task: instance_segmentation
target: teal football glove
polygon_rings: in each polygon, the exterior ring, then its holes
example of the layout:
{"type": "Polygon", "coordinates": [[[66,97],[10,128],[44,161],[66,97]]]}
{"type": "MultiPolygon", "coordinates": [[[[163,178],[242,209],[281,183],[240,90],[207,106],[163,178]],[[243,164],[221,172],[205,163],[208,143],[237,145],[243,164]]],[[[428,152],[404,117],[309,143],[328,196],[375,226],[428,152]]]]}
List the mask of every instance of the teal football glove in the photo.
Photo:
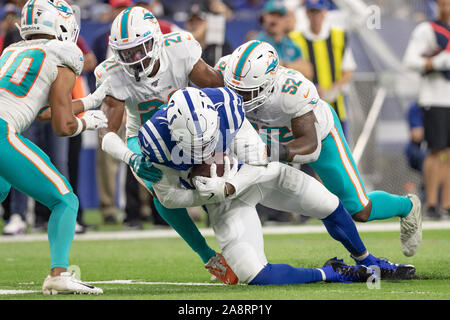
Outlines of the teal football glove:
{"type": "Polygon", "coordinates": [[[149,181],[153,183],[159,182],[162,178],[162,171],[154,166],[153,164],[142,155],[138,155],[134,154],[130,159],[129,164],[136,175],[145,180],[149,181]]]}

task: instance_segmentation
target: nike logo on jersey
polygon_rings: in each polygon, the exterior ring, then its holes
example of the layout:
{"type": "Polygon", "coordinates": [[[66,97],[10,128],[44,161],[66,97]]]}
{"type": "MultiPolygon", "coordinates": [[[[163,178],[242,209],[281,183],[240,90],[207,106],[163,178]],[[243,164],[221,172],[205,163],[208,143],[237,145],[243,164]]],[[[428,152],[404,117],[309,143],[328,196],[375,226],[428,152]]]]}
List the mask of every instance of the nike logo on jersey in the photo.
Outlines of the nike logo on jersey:
{"type": "Polygon", "coordinates": [[[208,199],[209,200],[213,197],[214,197],[215,194],[213,193],[211,193],[208,199]]]}
{"type": "Polygon", "coordinates": [[[308,87],[308,90],[306,94],[303,94],[304,98],[307,98],[309,95],[310,90],[308,87]]]}

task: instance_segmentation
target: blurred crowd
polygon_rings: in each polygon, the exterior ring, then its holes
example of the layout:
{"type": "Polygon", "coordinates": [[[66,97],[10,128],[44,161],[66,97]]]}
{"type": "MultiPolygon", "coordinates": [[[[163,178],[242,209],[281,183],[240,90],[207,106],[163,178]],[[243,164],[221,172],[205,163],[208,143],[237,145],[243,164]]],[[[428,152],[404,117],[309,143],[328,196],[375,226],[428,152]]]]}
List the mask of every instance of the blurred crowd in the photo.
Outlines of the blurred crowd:
{"type": "MultiPolygon", "coordinates": [[[[340,118],[345,134],[347,134],[347,110],[345,93],[357,66],[347,34],[359,26],[358,21],[342,10],[338,10],[337,4],[348,3],[344,0],[212,0],[187,1],[182,0],[65,0],[77,6],[81,29],[78,45],[84,54],[85,63],[84,69],[73,92],[73,98],[79,98],[95,90],[95,77],[92,73],[96,66],[112,54],[108,46],[108,39],[111,22],[124,9],[131,6],[144,6],[157,17],[163,34],[183,29],[191,32],[201,45],[203,50],[202,58],[213,67],[221,56],[229,55],[237,46],[234,40],[229,38],[226,29],[235,21],[247,21],[248,29],[238,30],[240,42],[256,39],[269,42],[278,50],[281,65],[300,71],[315,84],[321,97],[333,106],[340,118]]],[[[130,169],[126,168],[124,182],[118,182],[119,163],[97,147],[95,155],[95,174],[102,224],[120,224],[126,229],[142,229],[146,220],[157,226],[167,226],[154,207],[151,197],[135,179],[130,169]],[[117,205],[117,190],[124,190],[125,206],[117,205]]],[[[430,142],[429,128],[433,123],[428,116],[424,126],[422,107],[431,108],[415,101],[405,119],[410,123],[411,139],[405,153],[411,168],[424,174],[423,195],[429,216],[437,219],[450,208],[450,173],[442,174],[450,171],[449,137],[447,141],[434,145],[431,151],[427,146],[430,142]]],[[[55,136],[50,124],[36,121],[23,135],[34,142],[46,152],[60,172],[68,178],[76,194],[79,184],[79,165],[82,146],[82,135],[67,139],[55,136]]],[[[31,202],[17,190],[13,189],[3,205],[4,234],[16,234],[25,232],[29,223],[32,230],[45,230],[50,213],[47,208],[37,203],[30,207],[31,202]],[[33,219],[26,218],[31,211],[33,219]]],[[[0,9],[0,50],[21,39],[15,23],[20,23],[20,12],[26,0],[5,0],[0,9]]],[[[259,212],[263,221],[303,222],[303,217],[294,217],[288,213],[275,213],[260,207],[259,212]]],[[[80,204],[76,232],[80,234],[97,226],[86,224],[83,214],[85,209],[80,204]]],[[[437,19],[429,15],[436,13],[421,12],[420,20],[437,19]]],[[[435,0],[423,0],[427,7],[436,8],[435,0]]],[[[190,213],[194,220],[199,219],[200,211],[193,209],[190,213]]],[[[310,174],[315,175],[307,165],[301,169],[310,174]]],[[[450,89],[442,100],[450,101],[450,89]]],[[[437,0],[438,5],[449,2],[449,0],[437,0]]],[[[444,77],[443,83],[449,86],[450,80],[444,77]]],[[[450,29],[448,20],[444,28],[450,29]]],[[[427,76],[425,71],[415,69],[427,76]]],[[[450,105],[446,105],[447,112],[450,105]]]]}

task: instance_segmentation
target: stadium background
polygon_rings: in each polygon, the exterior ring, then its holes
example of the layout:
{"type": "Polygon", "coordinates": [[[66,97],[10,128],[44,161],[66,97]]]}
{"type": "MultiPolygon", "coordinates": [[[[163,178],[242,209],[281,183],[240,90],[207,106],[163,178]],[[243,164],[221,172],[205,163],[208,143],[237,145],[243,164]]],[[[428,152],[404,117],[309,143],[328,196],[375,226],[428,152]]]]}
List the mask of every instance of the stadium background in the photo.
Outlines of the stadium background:
{"type": "MultiPolygon", "coordinates": [[[[340,19],[338,14],[351,14],[356,21],[355,15],[358,11],[349,10],[345,4],[348,1],[334,1],[333,10],[329,12],[339,17],[335,21],[349,32],[349,41],[357,66],[350,84],[347,89],[347,106],[349,117],[349,145],[357,153],[356,158],[367,189],[379,189],[398,194],[402,194],[415,188],[420,189],[421,175],[408,166],[404,151],[409,138],[408,125],[406,119],[406,115],[409,104],[414,101],[418,80],[417,76],[404,70],[400,64],[411,32],[418,22],[434,17],[434,0],[400,0],[394,1],[372,0],[354,1],[356,8],[364,6],[366,11],[359,11],[359,19],[366,19],[363,24],[345,25],[345,18],[340,19]],[[372,109],[371,117],[367,124],[368,116],[372,109]],[[358,150],[354,148],[359,141],[358,150]]],[[[95,183],[94,164],[93,159],[97,145],[97,141],[93,132],[84,132],[83,147],[81,154],[79,196],[84,208],[97,208],[98,198],[95,183]]],[[[261,29],[258,11],[246,8],[233,11],[233,18],[226,22],[225,38],[231,43],[233,49],[242,44],[248,31],[261,29]]],[[[161,17],[183,27],[184,20],[192,2],[180,0],[165,1],[161,1],[172,15],[161,17]]],[[[106,28],[108,24],[100,23],[90,20],[88,11],[82,11],[81,33],[91,47],[95,36],[100,29],[106,28]]],[[[123,193],[119,191],[116,196],[119,207],[124,207],[123,193]]],[[[118,180],[123,182],[124,170],[119,170],[118,180]]],[[[83,0],[75,1],[75,4],[83,5],[83,0]]]]}

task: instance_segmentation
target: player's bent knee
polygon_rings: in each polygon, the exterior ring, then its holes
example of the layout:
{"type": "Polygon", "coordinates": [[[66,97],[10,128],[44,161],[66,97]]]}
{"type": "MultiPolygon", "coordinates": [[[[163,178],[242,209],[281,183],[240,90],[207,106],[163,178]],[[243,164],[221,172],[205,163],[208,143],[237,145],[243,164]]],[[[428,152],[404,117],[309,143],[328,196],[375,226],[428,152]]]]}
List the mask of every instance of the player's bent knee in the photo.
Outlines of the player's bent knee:
{"type": "Polygon", "coordinates": [[[260,261],[253,247],[249,243],[245,242],[240,242],[230,247],[226,247],[222,253],[227,261],[228,264],[237,276],[241,283],[248,283],[255,278],[258,273],[264,268],[264,264],[260,261]]]}
{"type": "Polygon", "coordinates": [[[77,196],[72,192],[70,192],[59,197],[54,206],[48,208],[52,211],[55,206],[62,206],[70,208],[73,211],[77,212],[79,207],[79,200],[77,196]]]}
{"type": "Polygon", "coordinates": [[[357,222],[367,222],[369,218],[371,210],[371,206],[369,205],[367,205],[364,209],[352,215],[352,219],[357,222]]]}

